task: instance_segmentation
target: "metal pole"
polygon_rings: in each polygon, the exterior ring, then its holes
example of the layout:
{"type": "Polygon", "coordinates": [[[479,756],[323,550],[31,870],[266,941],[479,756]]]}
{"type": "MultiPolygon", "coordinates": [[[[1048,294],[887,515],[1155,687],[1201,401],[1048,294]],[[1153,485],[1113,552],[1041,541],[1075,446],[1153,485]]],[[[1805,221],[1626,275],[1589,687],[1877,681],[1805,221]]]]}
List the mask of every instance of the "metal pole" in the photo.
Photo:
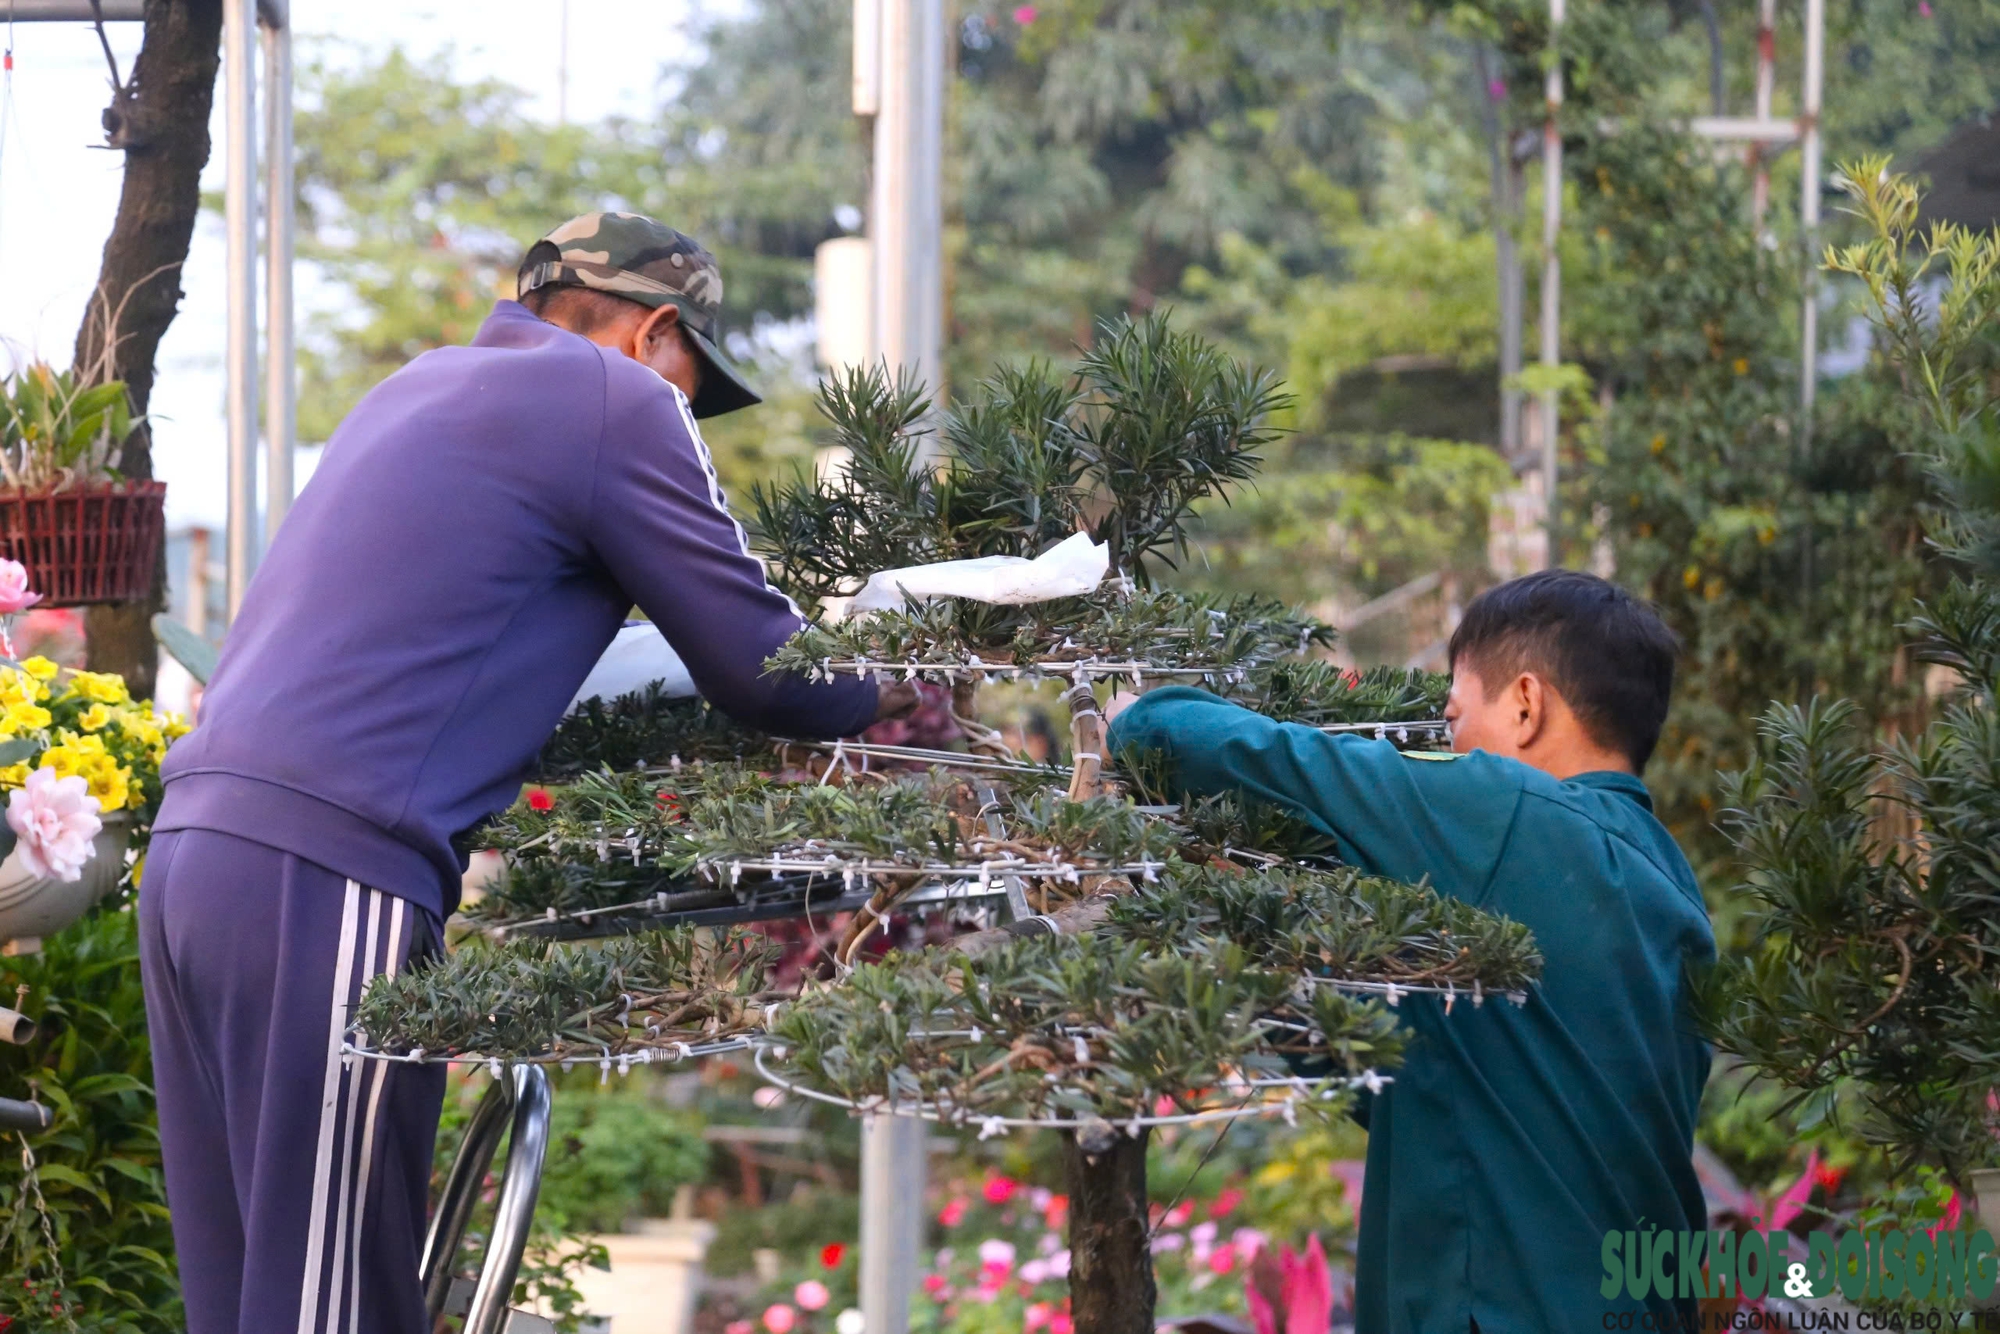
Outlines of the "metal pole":
{"type": "Polygon", "coordinates": [[[915,1116],[878,1115],[864,1118],[861,1131],[862,1160],[860,1262],[860,1298],[865,1334],[906,1334],[909,1327],[909,1304],[919,1279],[918,1258],[923,1238],[926,1122],[915,1116]]]}
{"type": "MultiPolygon", "coordinates": [[[[1771,119],[1775,74],[1775,38],[1776,0],[1760,0],[1755,97],[1755,120],[1766,123],[1771,119]]],[[[1768,208],[1770,185],[1769,167],[1764,144],[1753,140],[1749,149],[1753,170],[1753,226],[1761,237],[1768,208]]]]}
{"type": "Polygon", "coordinates": [[[228,470],[227,613],[233,621],[255,565],[258,547],[255,463],[258,353],[255,304],[257,259],[255,198],[256,184],[256,99],[254,63],[257,39],[257,0],[224,0],[223,60],[226,74],[226,291],[227,295],[226,390],[228,470]]]}
{"type": "MultiPolygon", "coordinates": [[[[868,231],[872,247],[872,353],[892,370],[907,367],[937,394],[941,391],[943,311],[942,286],[942,167],[946,54],[943,0],[872,0],[856,0],[854,103],[858,114],[873,103],[873,173],[868,231]]],[[[923,1236],[926,1122],[913,1118],[884,1115],[864,1119],[862,1131],[860,1296],[866,1334],[906,1334],[923,1236]]]]}
{"type": "Polygon", "coordinates": [[[292,40],[290,27],[280,16],[262,29],[267,112],[265,142],[266,172],[266,353],[265,376],[266,499],[263,532],[265,546],[274,537],[293,499],[296,410],[292,275],[294,256],[294,183],[292,125],[292,40]]]}
{"type": "Polygon", "coordinates": [[[1821,159],[1821,117],[1823,82],[1824,26],[1824,0],[1807,0],[1806,11],[1803,93],[1800,122],[1801,140],[1801,226],[1804,255],[1802,329],[1801,438],[1806,450],[1811,448],[1812,413],[1816,396],[1818,229],[1820,218],[1821,159]]]}
{"type": "MultiPolygon", "coordinates": [[[[1541,295],[1540,361],[1545,370],[1553,373],[1560,365],[1560,262],[1558,250],[1562,217],[1562,144],[1558,119],[1564,96],[1558,40],[1565,13],[1564,0],[1549,0],[1551,61],[1546,77],[1546,116],[1544,129],[1543,176],[1544,207],[1543,230],[1544,262],[1541,295]]],[[[1545,510],[1546,566],[1559,566],[1557,487],[1559,479],[1559,395],[1553,387],[1542,390],[1539,409],[1545,510]]]]}
{"type": "MultiPolygon", "coordinates": [[[[877,29],[880,39],[878,105],[874,126],[874,164],[869,233],[873,244],[874,322],[877,355],[893,369],[906,366],[936,392],[940,387],[942,316],[942,206],[941,173],[945,60],[942,0],[880,0],[877,29]]],[[[866,70],[857,67],[857,89],[866,70]]]]}
{"type": "Polygon", "coordinates": [[[1522,273],[1514,228],[1519,196],[1510,136],[1491,90],[1499,77],[1492,51],[1482,45],[1477,51],[1477,98],[1488,140],[1491,175],[1491,225],[1495,241],[1498,296],[1499,440],[1502,456],[1517,466],[1521,446],[1521,395],[1515,379],[1520,372],[1522,273]]]}

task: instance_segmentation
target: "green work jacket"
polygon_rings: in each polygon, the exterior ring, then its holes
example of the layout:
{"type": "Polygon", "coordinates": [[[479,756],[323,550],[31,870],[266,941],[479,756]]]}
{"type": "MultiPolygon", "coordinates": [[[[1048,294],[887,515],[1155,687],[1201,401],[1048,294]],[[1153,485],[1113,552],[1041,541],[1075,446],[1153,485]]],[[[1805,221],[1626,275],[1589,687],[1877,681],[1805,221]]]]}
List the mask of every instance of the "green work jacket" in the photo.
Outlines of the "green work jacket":
{"type": "MultiPolygon", "coordinates": [[[[1688,968],[1714,959],[1713,931],[1693,875],[1634,775],[1596,771],[1562,781],[1520,762],[1480,752],[1459,756],[1401,753],[1390,743],[1275,722],[1191,687],[1166,687],[1142,696],[1111,727],[1110,751],[1159,750],[1183,795],[1239,791],[1294,810],[1333,838],[1342,859],[1372,874],[1416,882],[1529,926],[1545,959],[1544,977],[1521,1006],[1492,997],[1476,1008],[1461,995],[1448,1015],[1439,996],[1405,996],[1398,1007],[1412,1040],[1392,1083],[1364,1109],[1369,1138],[1356,1269],[1357,1334],[1467,1334],[1543,1334],[1604,1329],[1606,1312],[1638,1311],[1638,1303],[1601,1297],[1603,1241],[1608,1230],[1702,1230],[1707,1221],[1690,1149],[1710,1054],[1689,1020],[1688,968]]],[[[1655,1318],[1693,1319],[1694,1302],[1654,1300],[1655,1318]]]]}

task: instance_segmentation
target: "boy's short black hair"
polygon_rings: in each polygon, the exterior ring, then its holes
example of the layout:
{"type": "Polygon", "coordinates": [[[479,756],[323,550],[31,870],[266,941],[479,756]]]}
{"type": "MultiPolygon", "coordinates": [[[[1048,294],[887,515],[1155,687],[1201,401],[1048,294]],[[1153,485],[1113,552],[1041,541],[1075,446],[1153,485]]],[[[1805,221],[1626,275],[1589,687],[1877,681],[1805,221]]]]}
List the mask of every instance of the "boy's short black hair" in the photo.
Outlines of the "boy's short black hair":
{"type": "Polygon", "coordinates": [[[1597,743],[1625,754],[1635,773],[1643,770],[1655,747],[1669,706],[1679,640],[1651,605],[1598,576],[1571,570],[1550,570],[1524,576],[1487,590],[1472,601],[1450,639],[1448,657],[1454,670],[1462,660],[1477,673],[1490,693],[1525,670],[1540,675],[1558,692],[1597,743]]]}

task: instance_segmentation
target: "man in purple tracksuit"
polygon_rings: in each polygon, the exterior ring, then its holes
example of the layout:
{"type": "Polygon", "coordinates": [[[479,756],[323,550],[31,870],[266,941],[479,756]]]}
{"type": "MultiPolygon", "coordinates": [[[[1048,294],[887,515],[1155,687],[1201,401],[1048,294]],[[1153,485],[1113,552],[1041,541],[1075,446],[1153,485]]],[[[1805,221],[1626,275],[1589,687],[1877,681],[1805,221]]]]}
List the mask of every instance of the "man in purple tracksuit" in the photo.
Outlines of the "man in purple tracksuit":
{"type": "Polygon", "coordinates": [[[709,701],[748,724],[788,735],[847,736],[914,703],[910,688],[765,675],[764,658],[804,624],[797,608],[767,583],[726,503],[694,420],[758,401],[717,348],[721,285],[712,256],[681,233],[634,214],[587,214],[532,247],[520,271],[520,303],[501,301],[469,347],[429,351],[370,392],[340,426],[246,594],[192,733],[173,749],[141,899],[142,954],[168,1192],[191,1334],[428,1334],[417,1272],[443,1069],[340,1060],[348,1012],[369,980],[437,949],[463,873],[465,834],[513,801],[535,755],[634,602],[657,624],[709,701]]]}

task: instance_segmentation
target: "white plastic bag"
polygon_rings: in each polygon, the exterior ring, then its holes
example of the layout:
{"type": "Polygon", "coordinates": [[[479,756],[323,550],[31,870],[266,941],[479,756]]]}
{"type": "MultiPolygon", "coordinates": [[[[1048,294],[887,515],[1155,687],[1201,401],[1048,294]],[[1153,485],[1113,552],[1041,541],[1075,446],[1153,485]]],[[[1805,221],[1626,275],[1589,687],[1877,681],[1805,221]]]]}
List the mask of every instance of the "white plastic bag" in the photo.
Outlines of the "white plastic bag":
{"type": "Polygon", "coordinates": [[[876,611],[901,609],[908,601],[950,596],[997,604],[1017,605],[1088,594],[1101,583],[1109,569],[1107,545],[1092,542],[1087,533],[1078,532],[1033,559],[999,556],[942,562],[874,573],[846,608],[849,616],[876,611]]]}
{"type": "Polygon", "coordinates": [[[573,712],[582,703],[593,698],[611,699],[643,689],[654,681],[660,681],[667,696],[692,697],[699,694],[685,665],[653,624],[641,623],[622,627],[588,676],[565,712],[573,712]]]}

